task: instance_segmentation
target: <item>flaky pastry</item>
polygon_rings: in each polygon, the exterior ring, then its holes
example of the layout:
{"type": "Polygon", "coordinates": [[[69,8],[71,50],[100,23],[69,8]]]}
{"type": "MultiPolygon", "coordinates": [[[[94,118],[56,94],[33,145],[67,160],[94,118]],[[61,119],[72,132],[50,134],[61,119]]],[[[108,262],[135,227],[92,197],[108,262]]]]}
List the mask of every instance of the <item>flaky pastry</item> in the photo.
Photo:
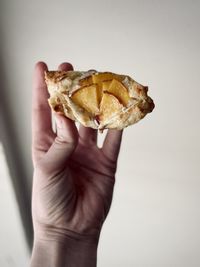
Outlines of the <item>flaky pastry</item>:
{"type": "Polygon", "coordinates": [[[99,72],[93,70],[84,72],[78,71],[49,71],[45,72],[45,80],[51,97],[48,100],[49,104],[54,111],[62,114],[71,119],[80,123],[86,127],[102,130],[107,128],[110,129],[122,129],[141,120],[145,115],[153,110],[154,106],[153,100],[147,95],[148,88],[138,83],[128,76],[126,75],[121,75],[110,72],[99,72]]]}

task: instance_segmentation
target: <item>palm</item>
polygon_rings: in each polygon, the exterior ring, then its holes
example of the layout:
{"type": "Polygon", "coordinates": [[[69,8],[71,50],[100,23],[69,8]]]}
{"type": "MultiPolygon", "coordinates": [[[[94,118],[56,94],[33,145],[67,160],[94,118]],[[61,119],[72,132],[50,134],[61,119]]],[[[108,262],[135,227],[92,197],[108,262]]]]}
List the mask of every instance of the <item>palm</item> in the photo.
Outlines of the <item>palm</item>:
{"type": "Polygon", "coordinates": [[[91,146],[86,146],[80,143],[68,161],[63,171],[59,172],[53,177],[49,179],[44,178],[45,182],[41,178],[39,183],[35,186],[37,190],[36,210],[35,216],[37,221],[41,224],[51,224],[66,230],[87,234],[96,234],[100,231],[102,224],[105,219],[110,207],[112,197],[116,164],[110,160],[104,155],[102,150],[95,145],[91,146]]]}
{"type": "Polygon", "coordinates": [[[76,190],[78,191],[77,197],[81,200],[80,201],[76,211],[80,218],[85,219],[89,225],[83,223],[82,227],[83,226],[90,229],[95,227],[100,228],[109,210],[112,198],[113,189],[114,183],[114,177],[115,173],[116,163],[106,158],[101,149],[100,150],[97,146],[87,147],[79,145],[76,150],[69,162],[69,168],[72,174],[72,178],[76,186],[76,190]]]}

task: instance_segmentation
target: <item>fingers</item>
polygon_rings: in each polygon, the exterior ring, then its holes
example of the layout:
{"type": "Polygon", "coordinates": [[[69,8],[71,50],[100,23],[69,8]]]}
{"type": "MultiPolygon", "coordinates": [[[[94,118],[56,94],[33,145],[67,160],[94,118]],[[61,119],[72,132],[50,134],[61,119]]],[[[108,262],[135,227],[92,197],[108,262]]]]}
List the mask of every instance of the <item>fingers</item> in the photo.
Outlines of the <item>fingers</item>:
{"type": "Polygon", "coordinates": [[[76,127],[73,121],[61,115],[55,114],[55,118],[57,127],[57,136],[54,141],[52,145],[49,149],[45,156],[45,160],[48,164],[48,170],[52,172],[57,171],[66,166],[65,165],[67,160],[70,156],[76,147],[78,142],[78,132],[76,127]]]}
{"type": "Polygon", "coordinates": [[[49,96],[44,78],[44,72],[48,69],[46,64],[42,62],[38,62],[35,66],[33,78],[33,83],[32,106],[32,131],[33,145],[33,149],[37,151],[38,149],[38,153],[44,150],[48,150],[49,140],[49,135],[53,134],[52,130],[51,121],[51,111],[47,100],[49,96]]]}
{"type": "Polygon", "coordinates": [[[120,149],[121,142],[123,130],[108,130],[108,131],[103,144],[102,150],[105,156],[112,161],[117,161],[118,156],[120,149]]]}
{"type": "Polygon", "coordinates": [[[79,132],[80,142],[84,144],[85,145],[92,145],[97,144],[97,137],[98,133],[97,130],[87,127],[85,127],[81,125],[80,124],[79,132]]]}

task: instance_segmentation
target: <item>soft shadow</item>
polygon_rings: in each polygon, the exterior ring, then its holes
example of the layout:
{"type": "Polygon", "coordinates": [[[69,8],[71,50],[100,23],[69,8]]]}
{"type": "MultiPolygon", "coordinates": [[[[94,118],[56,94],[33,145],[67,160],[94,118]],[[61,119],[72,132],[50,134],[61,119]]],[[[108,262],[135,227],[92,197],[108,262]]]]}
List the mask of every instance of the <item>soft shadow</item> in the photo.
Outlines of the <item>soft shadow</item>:
{"type": "MultiPolygon", "coordinates": [[[[27,243],[30,250],[32,249],[33,232],[31,214],[31,196],[28,185],[27,177],[23,163],[22,156],[22,152],[19,145],[17,141],[15,130],[13,126],[13,119],[12,114],[16,111],[11,109],[6,92],[8,91],[8,78],[7,73],[5,73],[4,65],[3,50],[2,43],[0,43],[0,79],[1,83],[0,92],[0,140],[3,144],[6,156],[11,178],[19,208],[19,210],[24,230],[27,243]]],[[[0,34],[1,38],[3,36],[0,34]]]]}

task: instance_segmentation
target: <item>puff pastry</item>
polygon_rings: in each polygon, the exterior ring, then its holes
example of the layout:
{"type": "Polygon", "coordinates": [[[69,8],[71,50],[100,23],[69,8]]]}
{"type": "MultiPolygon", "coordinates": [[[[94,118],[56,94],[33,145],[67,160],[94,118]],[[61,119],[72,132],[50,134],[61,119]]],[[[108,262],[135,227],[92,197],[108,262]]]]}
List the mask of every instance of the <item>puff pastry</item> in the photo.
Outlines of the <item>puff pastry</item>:
{"type": "Polygon", "coordinates": [[[137,122],[154,109],[154,104],[152,99],[147,94],[148,88],[138,83],[130,77],[126,75],[121,75],[110,72],[98,72],[94,70],[88,71],[49,71],[45,72],[45,80],[51,97],[48,100],[49,104],[54,111],[63,114],[67,117],[82,124],[86,127],[102,130],[105,129],[122,129],[137,122]]]}

